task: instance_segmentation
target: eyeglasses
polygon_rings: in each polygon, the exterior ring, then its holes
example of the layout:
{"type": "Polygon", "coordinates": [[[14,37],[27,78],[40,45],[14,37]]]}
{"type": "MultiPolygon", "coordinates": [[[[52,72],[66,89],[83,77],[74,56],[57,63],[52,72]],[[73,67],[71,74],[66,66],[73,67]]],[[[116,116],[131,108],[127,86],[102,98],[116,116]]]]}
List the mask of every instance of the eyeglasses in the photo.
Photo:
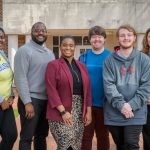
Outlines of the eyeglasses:
{"type": "Polygon", "coordinates": [[[120,34],[119,37],[123,38],[127,37],[131,37],[135,35],[132,33],[129,34],[120,34]]]}
{"type": "Polygon", "coordinates": [[[45,33],[47,33],[47,30],[45,29],[33,29],[33,32],[40,33],[40,32],[45,33]]]}

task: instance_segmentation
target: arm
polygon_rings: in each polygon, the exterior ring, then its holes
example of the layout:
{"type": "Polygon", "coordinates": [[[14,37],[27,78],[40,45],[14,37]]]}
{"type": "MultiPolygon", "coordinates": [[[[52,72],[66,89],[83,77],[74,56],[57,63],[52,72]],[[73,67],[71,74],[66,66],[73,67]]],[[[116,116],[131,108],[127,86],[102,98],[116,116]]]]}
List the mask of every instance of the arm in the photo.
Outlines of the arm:
{"type": "Polygon", "coordinates": [[[104,88],[105,94],[107,98],[108,103],[112,105],[112,107],[118,109],[120,112],[123,106],[126,101],[124,99],[123,95],[120,93],[119,92],[117,89],[115,81],[116,80],[114,74],[113,70],[112,72],[112,67],[111,62],[109,62],[110,57],[109,57],[105,60],[103,68],[103,72],[104,88]]]}
{"type": "Polygon", "coordinates": [[[27,52],[26,49],[21,49],[19,50],[18,50],[15,56],[14,65],[14,76],[15,84],[17,88],[19,95],[21,98],[21,99],[25,106],[26,115],[27,119],[32,119],[30,118],[34,117],[34,107],[31,100],[29,88],[28,83],[27,75],[29,68],[30,56],[27,52]]]}
{"type": "Polygon", "coordinates": [[[132,108],[134,112],[135,111],[139,109],[144,105],[145,105],[146,101],[149,99],[150,95],[150,60],[147,56],[145,59],[144,57],[144,62],[142,64],[141,69],[142,67],[140,80],[139,85],[139,87],[136,92],[135,96],[128,102],[132,108]]]}
{"type": "Polygon", "coordinates": [[[48,96],[48,101],[49,105],[53,108],[55,108],[60,112],[60,116],[61,115],[63,120],[66,125],[71,125],[72,123],[72,115],[68,112],[66,111],[64,106],[63,105],[59,96],[59,94],[57,90],[57,80],[59,80],[59,73],[58,71],[59,69],[51,63],[50,63],[47,65],[45,77],[46,84],[46,88],[48,96]]]}
{"type": "Polygon", "coordinates": [[[58,75],[59,77],[58,69],[54,64],[50,62],[51,63],[48,63],[46,70],[45,76],[46,88],[48,96],[48,102],[51,107],[54,108],[60,105],[62,105],[61,98],[60,100],[59,94],[57,90],[57,80],[59,80],[58,77],[59,79],[58,75]]]}
{"type": "Polygon", "coordinates": [[[28,55],[26,49],[22,49],[18,50],[15,56],[14,63],[14,76],[15,84],[19,93],[19,95],[24,104],[31,103],[31,99],[30,94],[28,83],[27,74],[29,69],[30,55],[28,55]]]}
{"type": "Polygon", "coordinates": [[[87,99],[87,107],[85,116],[84,120],[85,124],[85,126],[88,126],[92,121],[92,109],[91,111],[92,102],[91,89],[90,80],[86,66],[84,64],[85,69],[88,79],[87,84],[88,82],[87,89],[87,97],[86,95],[87,99]]]}

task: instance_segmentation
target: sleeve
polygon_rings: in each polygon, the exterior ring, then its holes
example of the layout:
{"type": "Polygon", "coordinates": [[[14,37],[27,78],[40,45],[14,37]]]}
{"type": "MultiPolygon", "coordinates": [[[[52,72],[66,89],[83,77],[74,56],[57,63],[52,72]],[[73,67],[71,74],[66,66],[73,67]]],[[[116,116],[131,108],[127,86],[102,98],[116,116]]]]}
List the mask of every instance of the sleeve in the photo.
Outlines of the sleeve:
{"type": "Polygon", "coordinates": [[[17,88],[19,95],[24,104],[26,104],[30,102],[31,102],[30,92],[29,89],[27,75],[29,68],[30,57],[27,53],[26,49],[21,49],[19,50],[18,50],[15,56],[14,63],[14,78],[15,84],[17,88]]]}
{"type": "Polygon", "coordinates": [[[92,105],[92,101],[91,90],[91,85],[89,76],[88,71],[85,65],[83,64],[87,75],[88,81],[87,95],[87,106],[91,106],[92,105]]]}
{"type": "Polygon", "coordinates": [[[57,70],[55,66],[50,62],[50,64],[49,62],[46,69],[45,78],[46,85],[46,89],[48,96],[48,104],[53,108],[58,107],[56,106],[62,105],[61,98],[60,100],[59,94],[57,90],[57,79],[58,81],[57,76],[60,74],[56,72],[58,71],[57,70]]]}
{"type": "Polygon", "coordinates": [[[141,78],[139,84],[139,86],[134,97],[129,101],[129,103],[131,106],[134,112],[135,111],[139,109],[144,105],[145,105],[145,104],[147,100],[150,96],[150,60],[147,56],[147,59],[145,59],[143,64],[141,66],[142,69],[141,74],[141,78]]]}
{"type": "Polygon", "coordinates": [[[120,111],[123,106],[123,105],[125,102],[123,95],[120,93],[119,92],[117,89],[115,81],[116,80],[115,77],[112,67],[112,63],[109,62],[110,57],[106,58],[106,59],[104,63],[103,70],[104,89],[104,90],[108,103],[112,105],[112,107],[118,109],[120,111]]]}

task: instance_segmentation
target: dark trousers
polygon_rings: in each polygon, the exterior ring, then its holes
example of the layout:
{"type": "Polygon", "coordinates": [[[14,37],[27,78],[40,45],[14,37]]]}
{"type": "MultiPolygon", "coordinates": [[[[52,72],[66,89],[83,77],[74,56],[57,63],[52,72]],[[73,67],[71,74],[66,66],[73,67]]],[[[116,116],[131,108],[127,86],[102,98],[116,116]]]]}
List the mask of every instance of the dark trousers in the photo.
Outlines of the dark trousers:
{"type": "Polygon", "coordinates": [[[12,107],[8,108],[8,109],[3,111],[0,107],[0,134],[2,138],[2,141],[0,143],[0,150],[12,150],[14,144],[17,138],[17,130],[16,125],[15,118],[12,107]]]}
{"type": "Polygon", "coordinates": [[[46,137],[48,136],[48,132],[49,128],[48,125],[48,121],[46,118],[46,109],[47,101],[43,100],[35,99],[37,98],[32,98],[32,102],[34,107],[35,115],[32,119],[27,119],[25,116],[25,109],[24,105],[20,99],[18,101],[18,109],[20,116],[21,126],[20,139],[19,146],[19,150],[31,150],[31,143],[34,136],[34,141],[33,139],[34,145],[34,150],[45,150],[47,149],[46,142],[46,137]]]}
{"type": "Polygon", "coordinates": [[[129,126],[107,126],[109,127],[109,131],[111,132],[113,139],[117,147],[117,150],[139,150],[139,137],[142,130],[143,125],[133,125],[129,126]]]}
{"type": "Polygon", "coordinates": [[[148,110],[147,119],[147,124],[143,126],[143,142],[144,146],[143,144],[144,150],[150,150],[150,106],[148,106],[148,110]]]}
{"type": "Polygon", "coordinates": [[[88,126],[85,127],[83,135],[82,144],[81,150],[91,150],[92,148],[92,140],[94,135],[94,131],[95,131],[97,139],[97,150],[109,150],[110,145],[109,142],[109,134],[107,126],[104,125],[104,119],[103,108],[97,107],[92,107],[92,123],[88,126]]]}

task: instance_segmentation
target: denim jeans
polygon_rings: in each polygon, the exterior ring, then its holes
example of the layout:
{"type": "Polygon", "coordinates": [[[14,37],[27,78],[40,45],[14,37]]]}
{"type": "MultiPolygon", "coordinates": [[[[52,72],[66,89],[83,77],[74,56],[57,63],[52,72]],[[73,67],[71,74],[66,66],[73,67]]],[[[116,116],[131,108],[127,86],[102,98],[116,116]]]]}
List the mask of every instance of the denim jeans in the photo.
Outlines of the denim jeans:
{"type": "Polygon", "coordinates": [[[142,131],[143,126],[141,125],[132,125],[128,126],[107,126],[109,127],[109,131],[111,132],[113,139],[117,147],[117,150],[139,150],[139,138],[140,134],[142,131]]]}
{"type": "Polygon", "coordinates": [[[21,126],[20,139],[19,146],[19,150],[31,150],[31,144],[33,138],[34,146],[34,150],[45,150],[47,149],[46,142],[46,138],[48,135],[49,126],[48,125],[48,121],[46,118],[46,110],[47,102],[46,100],[42,100],[34,98],[30,98],[32,99],[32,103],[34,107],[35,115],[32,119],[27,119],[25,115],[25,108],[23,103],[19,98],[18,103],[18,109],[20,116],[21,126]]]}
{"type": "Polygon", "coordinates": [[[14,144],[17,138],[17,131],[15,119],[12,107],[9,108],[5,110],[2,110],[0,107],[0,134],[2,138],[2,141],[0,143],[0,150],[12,150],[14,144]]]}
{"type": "Polygon", "coordinates": [[[92,150],[92,140],[94,135],[94,131],[96,133],[97,143],[97,150],[109,150],[110,145],[109,142],[109,134],[107,126],[104,125],[104,119],[103,108],[99,107],[92,107],[92,123],[89,125],[85,127],[83,135],[82,144],[81,150],[92,150]]]}
{"type": "Polygon", "coordinates": [[[144,150],[150,150],[150,106],[148,106],[148,112],[147,117],[147,121],[146,125],[143,126],[143,144],[144,150]]]}

